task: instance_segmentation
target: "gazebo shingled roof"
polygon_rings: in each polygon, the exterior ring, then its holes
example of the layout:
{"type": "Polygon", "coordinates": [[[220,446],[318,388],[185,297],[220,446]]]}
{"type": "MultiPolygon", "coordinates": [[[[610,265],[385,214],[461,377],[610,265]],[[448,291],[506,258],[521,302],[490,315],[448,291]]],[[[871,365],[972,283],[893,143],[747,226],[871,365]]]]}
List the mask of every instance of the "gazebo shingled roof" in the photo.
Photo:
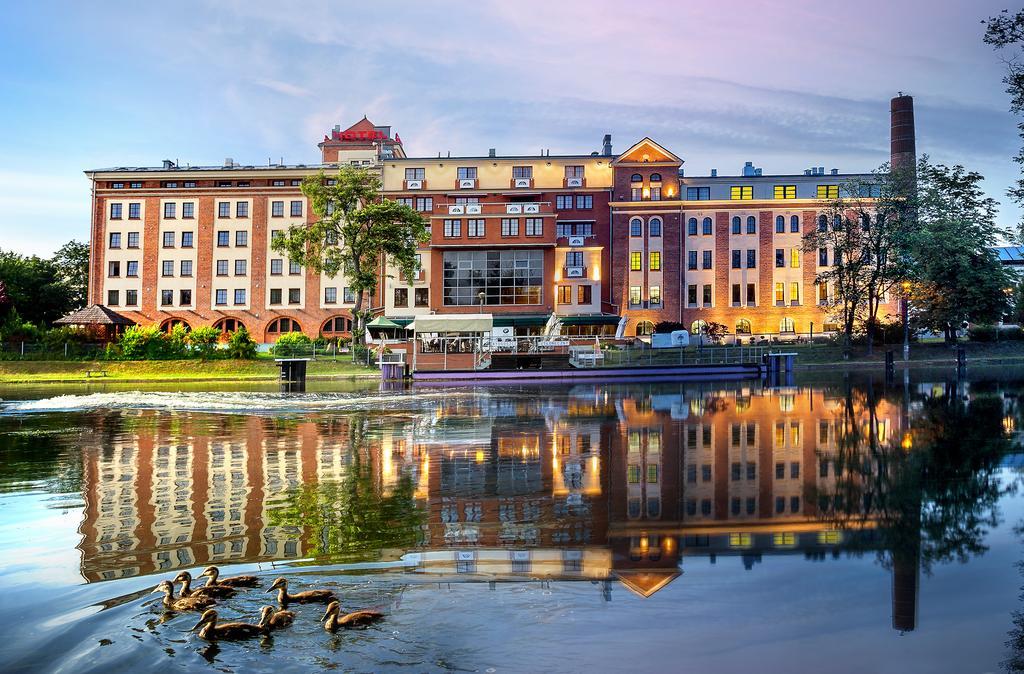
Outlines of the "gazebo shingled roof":
{"type": "Polygon", "coordinates": [[[55,321],[54,325],[93,325],[116,326],[126,326],[135,325],[133,321],[102,305],[94,304],[73,312],[55,321]]]}

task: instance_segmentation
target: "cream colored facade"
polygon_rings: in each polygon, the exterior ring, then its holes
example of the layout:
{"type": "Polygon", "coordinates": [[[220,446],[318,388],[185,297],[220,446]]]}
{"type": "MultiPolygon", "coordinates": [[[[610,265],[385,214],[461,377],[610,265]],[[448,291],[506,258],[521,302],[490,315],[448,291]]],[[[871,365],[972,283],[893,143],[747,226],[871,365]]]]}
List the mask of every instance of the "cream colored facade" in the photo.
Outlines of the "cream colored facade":
{"type": "Polygon", "coordinates": [[[104,216],[104,243],[106,247],[104,259],[103,278],[103,303],[113,307],[137,307],[142,301],[142,272],[145,241],[143,236],[146,214],[145,210],[146,204],[144,200],[125,199],[108,202],[104,216]],[[137,264],[136,276],[128,276],[130,261],[137,264]],[[115,247],[111,245],[111,234],[119,235],[119,245],[115,247]],[[130,215],[133,203],[138,206],[138,216],[134,218],[130,215]],[[117,304],[111,304],[111,291],[116,291],[118,300],[117,304]],[[136,302],[129,304],[128,291],[134,291],[136,302]],[[112,263],[116,263],[117,275],[112,275],[112,263]],[[120,218],[111,215],[119,208],[120,218]],[[131,241],[138,245],[129,247],[131,241]]]}
{"type": "Polygon", "coordinates": [[[384,192],[437,191],[480,191],[489,192],[521,189],[524,193],[533,190],[582,189],[607,188],[612,185],[612,171],[608,157],[601,156],[557,157],[524,157],[422,158],[408,158],[382,161],[384,192]],[[565,166],[583,166],[584,182],[582,186],[566,187],[565,166]],[[517,188],[513,186],[513,167],[528,166],[532,168],[532,177],[527,185],[517,188]],[[408,188],[406,180],[406,169],[422,168],[424,172],[423,185],[418,188],[408,188]],[[461,187],[458,168],[472,167],[476,169],[477,177],[461,187]]]}
{"type": "Polygon", "coordinates": [[[252,226],[253,217],[252,213],[253,199],[239,198],[225,195],[215,198],[214,203],[215,210],[212,263],[209,271],[212,285],[210,309],[223,309],[248,310],[251,302],[251,280],[253,233],[252,226]],[[226,290],[226,304],[217,304],[217,290],[226,290]],[[244,302],[236,302],[236,290],[245,291],[244,302]],[[222,264],[226,263],[226,274],[217,274],[218,261],[222,264]],[[227,216],[221,216],[222,204],[228,204],[227,216]],[[237,273],[239,260],[244,263],[244,273],[237,273]],[[239,204],[245,204],[244,215],[239,215],[239,204]],[[227,233],[227,245],[222,245],[221,240],[225,232],[227,233]]]}
{"type": "Polygon", "coordinates": [[[198,260],[198,238],[196,210],[199,206],[196,199],[161,199],[160,204],[160,217],[158,238],[157,293],[157,303],[163,309],[181,308],[190,309],[196,305],[196,283],[198,260]],[[165,304],[162,299],[164,291],[171,291],[171,304],[165,304]],[[191,299],[187,303],[182,301],[182,290],[191,291],[191,299]],[[192,218],[185,218],[185,204],[190,204],[193,212],[192,218]],[[164,275],[164,261],[171,263],[171,275],[164,275]],[[184,233],[191,235],[192,239],[191,245],[185,246],[184,233]],[[168,203],[173,209],[173,217],[168,217],[168,203]],[[165,245],[165,237],[171,238],[171,246],[165,245]]]}

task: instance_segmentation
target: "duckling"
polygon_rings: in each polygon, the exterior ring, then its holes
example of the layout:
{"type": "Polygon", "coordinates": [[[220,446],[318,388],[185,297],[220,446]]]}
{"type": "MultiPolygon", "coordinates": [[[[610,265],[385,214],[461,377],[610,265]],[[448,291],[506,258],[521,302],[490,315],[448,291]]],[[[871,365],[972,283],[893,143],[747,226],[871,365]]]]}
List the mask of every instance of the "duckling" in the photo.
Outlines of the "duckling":
{"type": "Polygon", "coordinates": [[[341,615],[340,613],[341,609],[340,604],[336,601],[332,601],[327,607],[325,614],[321,619],[322,622],[326,621],[324,626],[326,630],[333,633],[340,627],[349,628],[368,625],[385,617],[381,612],[370,610],[363,610],[341,615]]]}
{"type": "Polygon", "coordinates": [[[215,566],[209,566],[199,575],[209,577],[205,587],[215,586],[217,585],[233,587],[258,587],[260,584],[258,576],[246,575],[223,578],[219,578],[219,569],[215,566]]]}
{"type": "Polygon", "coordinates": [[[236,622],[217,624],[218,615],[215,609],[207,609],[202,615],[198,623],[191,628],[191,632],[203,626],[199,633],[200,637],[209,641],[214,641],[218,639],[232,640],[254,638],[264,634],[264,630],[261,626],[248,623],[236,622]]]}
{"type": "Polygon", "coordinates": [[[229,597],[235,594],[236,590],[228,586],[216,585],[211,586],[209,585],[193,589],[191,588],[192,576],[188,571],[182,571],[174,578],[174,582],[179,582],[182,584],[181,593],[181,597],[189,597],[198,595],[219,598],[229,597]]]}
{"type": "Polygon", "coordinates": [[[331,590],[310,590],[301,592],[294,594],[289,594],[287,590],[287,580],[282,577],[276,579],[267,591],[268,593],[278,589],[278,599],[279,603],[282,607],[287,606],[288,602],[305,603],[324,603],[336,600],[336,596],[331,590]]]}
{"type": "Polygon", "coordinates": [[[275,610],[274,606],[267,605],[262,608],[259,624],[262,629],[268,633],[273,630],[284,628],[292,624],[295,618],[296,613],[286,610],[275,610]]]}
{"type": "Polygon", "coordinates": [[[164,580],[159,583],[157,587],[153,590],[153,593],[164,592],[163,604],[166,609],[177,611],[200,610],[204,609],[214,604],[213,598],[203,595],[196,595],[195,596],[174,598],[174,586],[170,581],[164,580]]]}

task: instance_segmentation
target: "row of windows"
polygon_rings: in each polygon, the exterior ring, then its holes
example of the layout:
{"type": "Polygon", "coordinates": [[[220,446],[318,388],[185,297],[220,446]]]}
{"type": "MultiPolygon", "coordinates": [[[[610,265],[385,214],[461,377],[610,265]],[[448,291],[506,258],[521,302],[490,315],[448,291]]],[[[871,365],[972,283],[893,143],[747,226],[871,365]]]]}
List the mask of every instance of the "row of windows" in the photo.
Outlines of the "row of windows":
{"type": "MultiPolygon", "coordinates": [[[[647,302],[648,306],[660,306],[662,302],[661,286],[653,285],[648,287],[648,298],[647,302]]],[[[632,306],[639,306],[644,304],[643,297],[643,286],[630,286],[629,291],[629,304],[632,306]]]]}
{"type": "MultiPolygon", "coordinates": [[[[577,304],[584,305],[590,305],[592,302],[592,286],[588,285],[577,286],[577,304]]],[[[560,285],[558,291],[558,304],[573,304],[573,286],[569,285],[560,285]]]]}
{"type": "Polygon", "coordinates": [[[569,223],[563,222],[561,223],[556,223],[556,236],[560,238],[565,238],[571,236],[593,237],[593,223],[589,222],[585,222],[569,223]]]}
{"type": "MultiPolygon", "coordinates": [[[[512,178],[533,178],[533,166],[512,166],[512,178]]],[[[476,179],[478,176],[478,167],[457,167],[457,178],[461,180],[466,179],[476,179]]],[[[420,167],[405,168],[404,173],[406,180],[425,180],[425,169],[420,167]]],[[[567,178],[584,178],[584,166],[580,165],[564,166],[564,176],[567,178]]]]}
{"type": "Polygon", "coordinates": [[[563,210],[588,210],[593,208],[593,195],[557,195],[555,205],[556,209],[563,210]]]}
{"type": "MultiPolygon", "coordinates": [[[[395,308],[403,308],[409,306],[409,289],[402,287],[394,288],[393,295],[393,303],[395,308]]],[[[429,288],[421,287],[423,288],[414,288],[414,307],[425,307],[429,306],[429,288]]]]}
{"type": "MultiPolygon", "coordinates": [[[[173,189],[181,187],[188,189],[197,187],[196,181],[190,181],[186,180],[179,183],[179,181],[161,181],[161,187],[166,188],[173,189]]],[[[301,186],[301,179],[275,179],[270,182],[271,186],[278,187],[289,186],[296,187],[301,186]]],[[[214,184],[219,188],[234,187],[250,187],[252,182],[243,180],[234,182],[230,181],[218,181],[214,184]]],[[[110,182],[107,186],[111,189],[125,189],[125,182],[110,182]]],[[[140,189],[144,186],[142,182],[130,182],[128,186],[132,189],[140,189]]]]}
{"type": "Polygon", "coordinates": [[[433,209],[433,197],[399,197],[394,200],[398,203],[407,206],[419,212],[431,212],[433,209]]]}
{"type": "MultiPolygon", "coordinates": [[[[662,271],[662,255],[660,251],[651,251],[648,255],[648,271],[662,271]]],[[[643,264],[643,253],[640,251],[631,251],[630,256],[630,271],[643,271],[642,262],[643,264]]],[[[567,263],[567,266],[572,266],[567,263]]]]}
{"type": "MultiPolygon", "coordinates": [[[[486,234],[486,219],[466,219],[466,235],[471,238],[483,238],[486,234]]],[[[443,237],[448,238],[458,238],[462,236],[463,219],[443,219],[443,237]]],[[[543,218],[524,218],[524,232],[526,236],[534,237],[543,235],[543,218]]],[[[501,236],[506,237],[519,236],[519,218],[501,218],[501,236]]]]}
{"type": "MultiPolygon", "coordinates": [[[[647,227],[649,237],[660,237],[662,234],[662,219],[658,217],[653,217],[648,220],[647,227]]],[[[630,231],[630,237],[643,237],[643,220],[640,218],[632,218],[629,223],[630,231]]]]}

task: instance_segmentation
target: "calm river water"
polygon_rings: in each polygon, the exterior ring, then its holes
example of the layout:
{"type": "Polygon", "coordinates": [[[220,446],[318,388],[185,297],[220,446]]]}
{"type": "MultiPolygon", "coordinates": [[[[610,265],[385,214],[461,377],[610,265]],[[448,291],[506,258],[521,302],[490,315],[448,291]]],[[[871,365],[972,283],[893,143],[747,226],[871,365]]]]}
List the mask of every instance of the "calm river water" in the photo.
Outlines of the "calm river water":
{"type": "MultiPolygon", "coordinates": [[[[1024,503],[1020,494],[1024,377],[1004,371],[958,382],[942,373],[918,373],[895,383],[838,377],[778,389],[745,383],[456,388],[385,392],[355,384],[342,391],[285,395],[267,391],[175,392],[6,389],[0,412],[0,669],[7,672],[222,671],[419,671],[992,672],[1024,667],[1023,603],[1024,503]],[[209,645],[190,631],[197,614],[165,614],[152,591],[158,581],[219,564],[224,574],[255,573],[265,584],[285,575],[293,589],[331,588],[347,610],[376,608],[387,616],[372,628],[328,634],[318,622],[323,606],[299,606],[296,624],[267,639],[209,645]]],[[[218,602],[220,617],[253,621],[271,595],[257,588],[218,602]]]]}

